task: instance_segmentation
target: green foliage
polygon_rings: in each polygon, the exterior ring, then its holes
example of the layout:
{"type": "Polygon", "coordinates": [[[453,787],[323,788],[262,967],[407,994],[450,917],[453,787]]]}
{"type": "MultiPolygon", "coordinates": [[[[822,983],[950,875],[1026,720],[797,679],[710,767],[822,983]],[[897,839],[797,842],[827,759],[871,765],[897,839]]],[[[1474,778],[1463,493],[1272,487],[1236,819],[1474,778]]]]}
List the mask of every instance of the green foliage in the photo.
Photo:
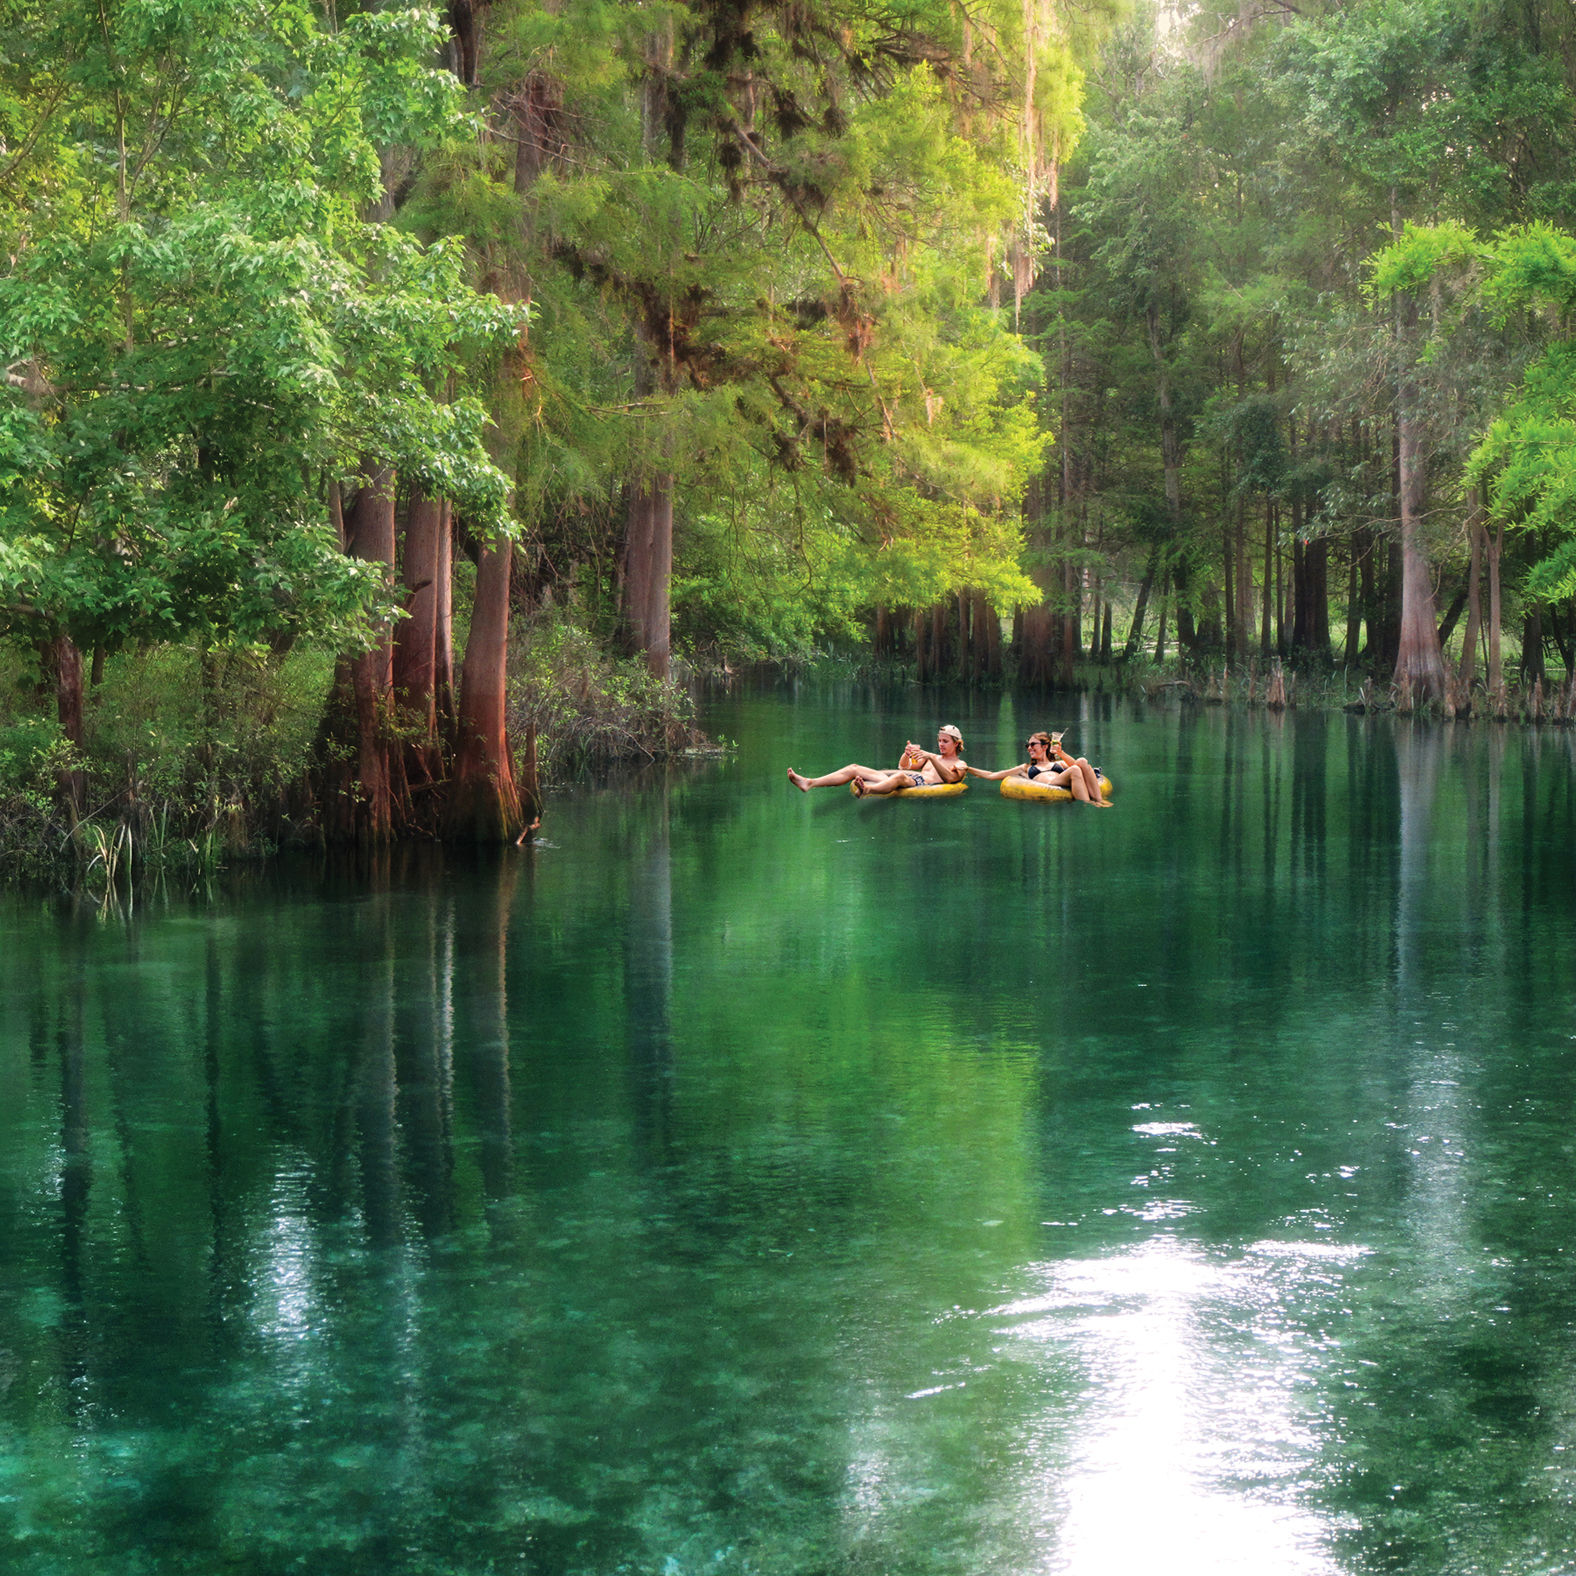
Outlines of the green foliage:
{"type": "Polygon", "coordinates": [[[550,608],[513,629],[507,724],[516,743],[523,743],[530,729],[536,733],[539,772],[545,781],[563,781],[585,771],[622,762],[659,760],[698,743],[692,698],[681,685],[651,676],[642,659],[616,659],[609,655],[604,644],[566,612],[550,608]]]}
{"type": "Polygon", "coordinates": [[[1383,296],[1399,290],[1414,290],[1435,280],[1442,269],[1463,267],[1482,254],[1475,233],[1469,226],[1455,222],[1421,227],[1409,222],[1403,228],[1401,238],[1369,260],[1373,293],[1383,296]]]}
{"type": "Polygon", "coordinates": [[[72,745],[61,735],[58,725],[51,720],[38,717],[27,717],[0,727],[0,799],[16,809],[25,808],[43,816],[51,812],[57,775],[78,765],[79,759],[72,745]]]}
{"type": "Polygon", "coordinates": [[[77,752],[52,721],[28,717],[0,728],[0,861],[9,879],[40,879],[50,876],[65,854],[68,830],[59,818],[57,784],[61,774],[78,768],[81,763],[77,752]]]}
{"type": "Polygon", "coordinates": [[[356,14],[332,32],[311,6],[288,4],[262,12],[232,1],[176,10],[132,1],[107,10],[24,11],[18,22],[32,74],[13,56],[7,89],[44,129],[20,157],[30,179],[0,187],[0,232],[9,240],[0,282],[0,360],[10,371],[0,395],[0,629],[29,645],[67,632],[82,646],[194,638],[206,644],[306,637],[341,644],[387,611],[380,579],[342,553],[329,521],[325,485],[378,456],[459,503],[482,530],[505,528],[506,484],[482,444],[488,414],[475,398],[438,399],[457,380],[481,378],[521,328],[521,313],[471,289],[464,250],[442,239],[428,245],[360,216],[383,190],[379,149],[391,139],[428,143],[464,128],[453,78],[426,63],[443,34],[435,14],[421,10],[356,14]]]}
{"type": "Polygon", "coordinates": [[[705,660],[732,663],[784,658],[809,659],[826,643],[855,641],[862,633],[858,621],[866,587],[842,571],[851,559],[863,557],[849,535],[830,515],[805,519],[786,490],[764,487],[760,496],[735,499],[732,511],[696,512],[684,523],[673,587],[674,635],[683,648],[705,660]]]}
{"type": "Polygon", "coordinates": [[[1374,259],[1375,288],[1451,293],[1453,311],[1438,327],[1439,345],[1449,347],[1468,333],[1475,315],[1484,316],[1503,330],[1517,330],[1535,350],[1517,385],[1506,389],[1463,469],[1466,481],[1482,489],[1492,515],[1531,543],[1534,555],[1526,570],[1526,590],[1531,599],[1554,601],[1576,595],[1576,335],[1576,236],[1544,222],[1504,230],[1485,242],[1463,226],[1409,227],[1398,242],[1374,259]]]}
{"type": "Polygon", "coordinates": [[[332,673],[333,657],[304,646],[281,658],[261,649],[234,648],[206,653],[191,647],[163,645],[107,663],[103,684],[91,692],[91,745],[88,764],[105,780],[143,801],[167,806],[186,819],[211,817],[218,806],[235,805],[268,819],[305,770],[332,673]]]}
{"type": "Polygon", "coordinates": [[[54,720],[27,714],[0,729],[0,850],[14,874],[114,882],[130,871],[189,871],[259,854],[312,833],[310,827],[296,823],[289,809],[313,746],[334,659],[301,646],[282,659],[260,650],[201,651],[186,646],[160,645],[109,660],[103,682],[88,693],[88,747],[79,751],[66,740],[54,720]],[[83,819],[75,825],[61,809],[58,780],[69,771],[81,781],[83,819]]]}
{"type": "Polygon", "coordinates": [[[1240,495],[1277,493],[1284,484],[1287,454],[1283,433],[1282,414],[1276,401],[1267,395],[1254,395],[1233,405],[1224,414],[1222,422],[1223,435],[1235,457],[1235,491],[1240,495]]]}
{"type": "MultiPolygon", "coordinates": [[[[984,298],[1001,237],[1023,221],[1016,62],[1025,47],[1022,8],[990,5],[972,16],[974,63],[965,73],[959,13],[939,3],[883,15],[843,6],[761,7],[743,35],[732,12],[697,3],[637,12],[582,0],[558,6],[523,0],[499,12],[487,64],[492,87],[517,105],[503,162],[486,148],[469,174],[455,166],[429,167],[413,209],[437,229],[465,221],[496,263],[529,280],[534,313],[516,481],[533,557],[554,580],[591,576],[607,586],[620,544],[619,490],[641,476],[674,475],[679,539],[677,613],[681,637],[744,651],[781,636],[789,650],[837,633],[861,598],[934,595],[980,583],[1004,606],[1035,595],[1017,567],[1019,501],[1044,448],[1036,363],[984,298]],[[750,582],[762,590],[731,628],[716,588],[750,582]],[[487,182],[526,192],[524,222],[477,192],[487,182]]],[[[1036,124],[1067,148],[1077,135],[1078,63],[1072,42],[1043,39],[1036,45],[1036,124]]]]}
{"type": "MultiPolygon", "coordinates": [[[[1146,582],[1152,638],[1156,594],[1197,624],[1189,648],[1200,656],[1224,642],[1235,658],[1263,648],[1265,620],[1286,641],[1301,597],[1327,607],[1349,585],[1357,591],[1351,654],[1382,651],[1392,603],[1389,563],[1399,510],[1392,471],[1399,390],[1409,390],[1429,488],[1420,531],[1443,607],[1466,578],[1469,454],[1520,379],[1528,354],[1555,325],[1564,236],[1576,220],[1576,168],[1565,132],[1576,106],[1576,25],[1558,8],[1475,0],[1359,0],[1348,4],[1263,10],[1207,5],[1164,25],[1143,8],[1091,72],[1084,142],[1062,179],[1061,241],[1026,314],[1050,375],[1046,404],[1059,444],[1030,543],[1049,605],[1088,612],[1089,592],[1131,610],[1146,582]],[[1525,283],[1503,261],[1486,264],[1484,236],[1543,222],[1519,256],[1525,283]],[[1294,583],[1306,547],[1319,553],[1316,580],[1294,583]]],[[[1511,545],[1523,559],[1551,547],[1560,495],[1547,474],[1529,472],[1530,444],[1518,477],[1549,505],[1511,545]]],[[[1295,638],[1328,649],[1304,624],[1295,638]]]]}

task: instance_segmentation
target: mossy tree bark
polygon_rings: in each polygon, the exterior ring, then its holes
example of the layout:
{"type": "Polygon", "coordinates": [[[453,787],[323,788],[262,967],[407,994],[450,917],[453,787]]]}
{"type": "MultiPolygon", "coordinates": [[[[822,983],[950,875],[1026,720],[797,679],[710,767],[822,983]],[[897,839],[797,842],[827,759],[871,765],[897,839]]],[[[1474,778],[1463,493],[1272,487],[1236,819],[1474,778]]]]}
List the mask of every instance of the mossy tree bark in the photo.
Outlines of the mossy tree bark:
{"type": "Polygon", "coordinates": [[[402,748],[407,782],[430,783],[442,778],[442,765],[438,728],[438,672],[440,541],[448,526],[448,504],[418,492],[411,500],[406,524],[402,569],[405,617],[398,627],[393,650],[392,684],[396,710],[406,741],[402,748]]]}
{"type": "Polygon", "coordinates": [[[456,733],[456,751],[445,817],[445,835],[453,842],[492,843],[516,840],[526,825],[508,746],[506,715],[507,641],[512,544],[505,537],[479,550],[475,601],[461,677],[456,733]]]}
{"type": "MultiPolygon", "coordinates": [[[[1398,391],[1397,450],[1401,556],[1402,562],[1400,627],[1394,674],[1395,683],[1415,702],[1444,700],[1447,688],[1447,677],[1440,646],[1431,574],[1421,534],[1427,483],[1427,460],[1418,413],[1418,393],[1414,380],[1404,376],[1398,391]]],[[[1409,331],[1415,319],[1415,306],[1406,300],[1400,304],[1399,326],[1404,358],[1411,336],[1409,331]]]]}
{"type": "MultiPolygon", "coordinates": [[[[376,844],[389,842],[395,830],[395,773],[391,765],[389,721],[392,701],[392,630],[384,629],[369,650],[341,657],[325,719],[323,744],[325,834],[332,840],[376,844]]],[[[346,553],[359,559],[379,564],[392,587],[395,564],[394,474],[387,465],[372,464],[367,479],[343,517],[346,553]]]]}
{"type": "MultiPolygon", "coordinates": [[[[46,680],[54,689],[57,721],[64,737],[79,751],[85,742],[83,683],[83,665],[81,651],[69,635],[61,632],[44,645],[40,654],[46,680]]],[[[81,771],[65,770],[57,774],[57,789],[61,803],[72,826],[80,815],[85,784],[81,771]]]]}

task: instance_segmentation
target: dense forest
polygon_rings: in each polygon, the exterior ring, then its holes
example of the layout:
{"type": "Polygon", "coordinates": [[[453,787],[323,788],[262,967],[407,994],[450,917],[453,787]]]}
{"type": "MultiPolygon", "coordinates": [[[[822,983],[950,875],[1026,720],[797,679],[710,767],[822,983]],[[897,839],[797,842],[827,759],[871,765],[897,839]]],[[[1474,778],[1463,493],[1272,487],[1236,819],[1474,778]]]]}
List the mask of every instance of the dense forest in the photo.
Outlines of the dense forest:
{"type": "Polygon", "coordinates": [[[375,844],[410,835],[486,842],[517,838],[533,819],[539,773],[622,747],[660,753],[689,742],[681,677],[699,670],[836,653],[924,680],[1226,684],[1233,673],[1283,699],[1286,673],[1367,678],[1370,698],[1454,714],[1571,713],[1576,633],[1576,387],[1568,373],[1576,289],[1576,16],[1548,0],[1251,0],[1239,7],[866,0],[453,0],[446,11],[217,0],[6,0],[0,43],[0,813],[9,847],[56,841],[86,858],[206,858],[302,837],[375,844]]]}

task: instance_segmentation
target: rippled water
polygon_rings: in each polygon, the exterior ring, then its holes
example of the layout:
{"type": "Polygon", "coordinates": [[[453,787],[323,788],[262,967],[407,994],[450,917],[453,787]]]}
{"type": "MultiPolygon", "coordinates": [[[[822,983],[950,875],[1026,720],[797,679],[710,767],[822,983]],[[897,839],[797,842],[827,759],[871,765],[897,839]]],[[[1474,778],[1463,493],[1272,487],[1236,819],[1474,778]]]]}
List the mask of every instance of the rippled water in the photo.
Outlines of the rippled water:
{"type": "Polygon", "coordinates": [[[499,863],[410,858],[358,873],[298,867],[242,875],[202,901],[143,893],[132,910],[0,901],[0,1569],[10,1572],[600,1573],[924,1576],[1576,1571],[1576,1185],[1576,801],[1569,734],[1106,706],[1046,716],[1025,702],[851,689],[717,698],[707,720],[738,747],[726,758],[561,797],[540,845],[499,863]],[[940,721],[958,722],[977,764],[1007,764],[1030,728],[1063,724],[1116,782],[1116,813],[1005,802],[984,784],[955,801],[856,803],[841,789],[798,795],[782,773],[885,760],[940,721]]]}

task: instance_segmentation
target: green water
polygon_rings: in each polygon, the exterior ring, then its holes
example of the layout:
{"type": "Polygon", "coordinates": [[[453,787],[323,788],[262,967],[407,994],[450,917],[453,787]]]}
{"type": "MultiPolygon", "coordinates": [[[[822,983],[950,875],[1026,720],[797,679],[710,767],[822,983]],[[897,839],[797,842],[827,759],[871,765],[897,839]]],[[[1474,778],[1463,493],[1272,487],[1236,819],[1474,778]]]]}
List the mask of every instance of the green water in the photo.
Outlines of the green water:
{"type": "Polygon", "coordinates": [[[1018,702],[848,690],[716,699],[706,721],[738,744],[730,758],[566,795],[551,805],[544,844],[496,864],[413,859],[358,875],[292,867],[238,878],[202,901],[145,894],[131,911],[0,901],[0,1569],[10,1576],[68,1573],[649,1573],[653,1576],[968,1576],[1576,1572],[1576,768],[1569,734],[1098,706],[1048,717],[1018,702]],[[959,723],[977,764],[1010,763],[1029,728],[1075,722],[1075,742],[1115,779],[1117,812],[1009,803],[981,784],[960,800],[857,803],[842,790],[794,793],[782,773],[886,759],[941,720],[959,723]]]}

